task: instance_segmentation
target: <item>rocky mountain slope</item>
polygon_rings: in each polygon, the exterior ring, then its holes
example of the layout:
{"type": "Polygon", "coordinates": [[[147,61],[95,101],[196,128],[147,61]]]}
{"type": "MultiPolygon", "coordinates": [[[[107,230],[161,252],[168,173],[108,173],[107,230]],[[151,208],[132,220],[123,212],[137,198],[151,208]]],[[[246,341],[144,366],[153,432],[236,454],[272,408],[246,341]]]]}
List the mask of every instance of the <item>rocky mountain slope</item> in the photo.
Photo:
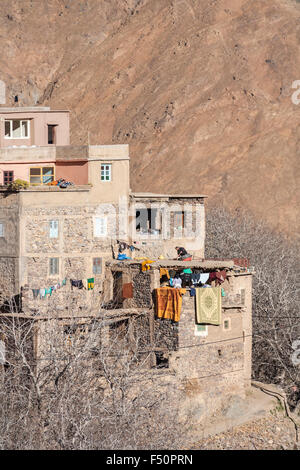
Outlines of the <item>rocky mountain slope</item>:
{"type": "Polygon", "coordinates": [[[0,77],[7,84],[7,104],[13,104],[14,96],[18,95],[18,105],[45,104],[72,111],[72,143],[129,143],[131,156],[131,188],[136,191],[189,192],[207,194],[211,203],[223,203],[233,209],[245,207],[277,228],[295,236],[299,228],[299,136],[300,106],[292,103],[293,82],[300,79],[300,3],[295,0],[163,0],[51,0],[41,2],[28,0],[1,0],[0,29],[1,36],[0,77]]]}

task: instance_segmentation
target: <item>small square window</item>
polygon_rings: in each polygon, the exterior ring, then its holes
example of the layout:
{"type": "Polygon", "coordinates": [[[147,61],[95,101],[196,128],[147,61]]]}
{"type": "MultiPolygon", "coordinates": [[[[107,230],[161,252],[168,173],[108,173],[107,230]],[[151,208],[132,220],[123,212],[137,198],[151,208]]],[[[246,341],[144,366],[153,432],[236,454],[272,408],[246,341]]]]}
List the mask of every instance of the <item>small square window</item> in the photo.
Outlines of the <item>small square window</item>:
{"type": "Polygon", "coordinates": [[[3,184],[6,185],[12,184],[14,180],[14,172],[12,171],[4,171],[3,174],[3,184]]]}
{"type": "Polygon", "coordinates": [[[96,217],[94,220],[94,236],[97,237],[105,237],[107,233],[107,219],[104,217],[96,217]]]}
{"type": "Polygon", "coordinates": [[[102,164],[101,167],[101,181],[111,181],[111,164],[102,164]]]}
{"type": "Polygon", "coordinates": [[[208,330],[207,325],[202,325],[196,324],[195,327],[195,336],[201,336],[203,337],[208,335],[208,330]]]}
{"type": "Polygon", "coordinates": [[[49,269],[50,275],[58,275],[59,273],[59,258],[50,258],[49,263],[49,269]]]}
{"type": "Polygon", "coordinates": [[[223,329],[226,330],[230,330],[231,323],[230,325],[230,319],[224,319],[223,324],[223,329]]]}
{"type": "Polygon", "coordinates": [[[102,272],[102,259],[100,258],[93,258],[93,274],[101,274],[102,272]]]}

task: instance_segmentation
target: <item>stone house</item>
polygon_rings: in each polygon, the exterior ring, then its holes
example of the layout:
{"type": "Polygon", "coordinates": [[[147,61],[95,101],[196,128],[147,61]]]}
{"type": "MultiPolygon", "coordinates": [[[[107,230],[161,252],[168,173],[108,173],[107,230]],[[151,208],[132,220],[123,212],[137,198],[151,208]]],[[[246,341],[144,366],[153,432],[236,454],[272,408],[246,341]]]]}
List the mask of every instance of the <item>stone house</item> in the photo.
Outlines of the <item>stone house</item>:
{"type": "Polygon", "coordinates": [[[13,316],[32,319],[38,326],[33,349],[37,358],[42,352],[42,334],[49,319],[57,321],[64,332],[74,320],[81,328],[87,327],[92,318],[109,318],[108,326],[102,330],[105,338],[109,328],[129,329],[133,318],[138,318],[145,338],[143,352],[147,357],[149,373],[159,370],[158,380],[165,381],[168,375],[170,386],[184,390],[186,399],[181,405],[180,412],[192,416],[195,422],[201,421],[223,405],[230,396],[244,397],[250,386],[251,370],[251,303],[252,275],[247,268],[238,269],[232,260],[204,260],[205,226],[204,195],[192,195],[133,193],[130,188],[130,159],[128,145],[69,145],[69,116],[67,112],[53,112],[48,109],[0,109],[0,178],[2,182],[0,189],[0,307],[2,318],[13,316]],[[205,272],[226,270],[227,276],[223,286],[225,295],[222,299],[222,321],[219,326],[205,325],[200,328],[195,321],[195,299],[187,293],[183,298],[180,323],[156,319],[153,292],[160,287],[160,272],[161,268],[174,270],[195,269],[205,272]],[[193,257],[193,261],[176,261],[175,246],[184,246],[193,257]],[[94,288],[90,290],[76,287],[75,283],[89,278],[94,278],[94,288]],[[15,179],[24,179],[30,186],[26,189],[10,187],[15,179]],[[141,268],[143,258],[149,258],[153,263],[145,273],[141,268]],[[123,286],[129,284],[132,288],[132,297],[123,296],[123,286]],[[60,285],[44,297],[34,292],[60,285]],[[53,183],[61,178],[74,183],[63,187],[53,183]],[[118,253],[124,254],[131,259],[117,260],[118,253]]]}

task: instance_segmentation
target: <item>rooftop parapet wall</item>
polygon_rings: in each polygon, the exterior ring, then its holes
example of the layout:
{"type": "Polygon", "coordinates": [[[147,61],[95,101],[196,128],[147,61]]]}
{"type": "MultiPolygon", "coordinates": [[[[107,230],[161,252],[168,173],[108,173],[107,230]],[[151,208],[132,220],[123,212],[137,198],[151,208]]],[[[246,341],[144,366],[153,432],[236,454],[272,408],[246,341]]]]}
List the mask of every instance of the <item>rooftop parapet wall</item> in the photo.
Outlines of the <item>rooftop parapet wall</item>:
{"type": "Polygon", "coordinates": [[[66,146],[32,146],[8,147],[0,148],[0,162],[6,162],[23,163],[45,161],[53,162],[58,161],[72,161],[81,160],[85,161],[92,160],[106,161],[123,160],[129,160],[129,149],[128,145],[98,146],[76,146],[68,145],[66,146]]]}
{"type": "Polygon", "coordinates": [[[20,146],[15,148],[9,147],[0,148],[0,164],[7,162],[17,164],[31,163],[48,162],[56,162],[56,147],[43,146],[35,147],[37,146],[25,147],[20,146]]]}

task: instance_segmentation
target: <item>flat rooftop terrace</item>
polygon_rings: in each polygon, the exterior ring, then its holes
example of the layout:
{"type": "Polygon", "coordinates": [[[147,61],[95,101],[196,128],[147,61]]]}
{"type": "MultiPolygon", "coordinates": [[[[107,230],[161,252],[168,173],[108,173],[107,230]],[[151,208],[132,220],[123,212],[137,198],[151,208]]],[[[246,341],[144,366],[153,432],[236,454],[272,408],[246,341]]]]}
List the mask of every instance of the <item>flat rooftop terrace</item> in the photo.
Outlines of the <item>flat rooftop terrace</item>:
{"type": "MultiPolygon", "coordinates": [[[[189,268],[212,269],[230,269],[234,267],[234,263],[232,259],[220,260],[207,260],[203,259],[188,261],[182,261],[165,259],[163,260],[157,260],[150,264],[151,268],[174,268],[180,269],[189,268]]],[[[144,260],[115,260],[107,261],[106,265],[111,267],[118,266],[126,266],[141,265],[144,260]]]]}
{"type": "Polygon", "coordinates": [[[29,188],[25,189],[19,189],[10,191],[7,186],[2,185],[1,187],[0,185],[0,192],[7,192],[5,193],[13,192],[21,192],[25,193],[40,192],[46,193],[55,192],[61,192],[59,193],[68,192],[83,192],[90,191],[92,187],[92,186],[88,184],[86,185],[72,185],[68,186],[65,188],[61,188],[58,186],[50,186],[46,185],[34,186],[29,186],[29,188]]]}

